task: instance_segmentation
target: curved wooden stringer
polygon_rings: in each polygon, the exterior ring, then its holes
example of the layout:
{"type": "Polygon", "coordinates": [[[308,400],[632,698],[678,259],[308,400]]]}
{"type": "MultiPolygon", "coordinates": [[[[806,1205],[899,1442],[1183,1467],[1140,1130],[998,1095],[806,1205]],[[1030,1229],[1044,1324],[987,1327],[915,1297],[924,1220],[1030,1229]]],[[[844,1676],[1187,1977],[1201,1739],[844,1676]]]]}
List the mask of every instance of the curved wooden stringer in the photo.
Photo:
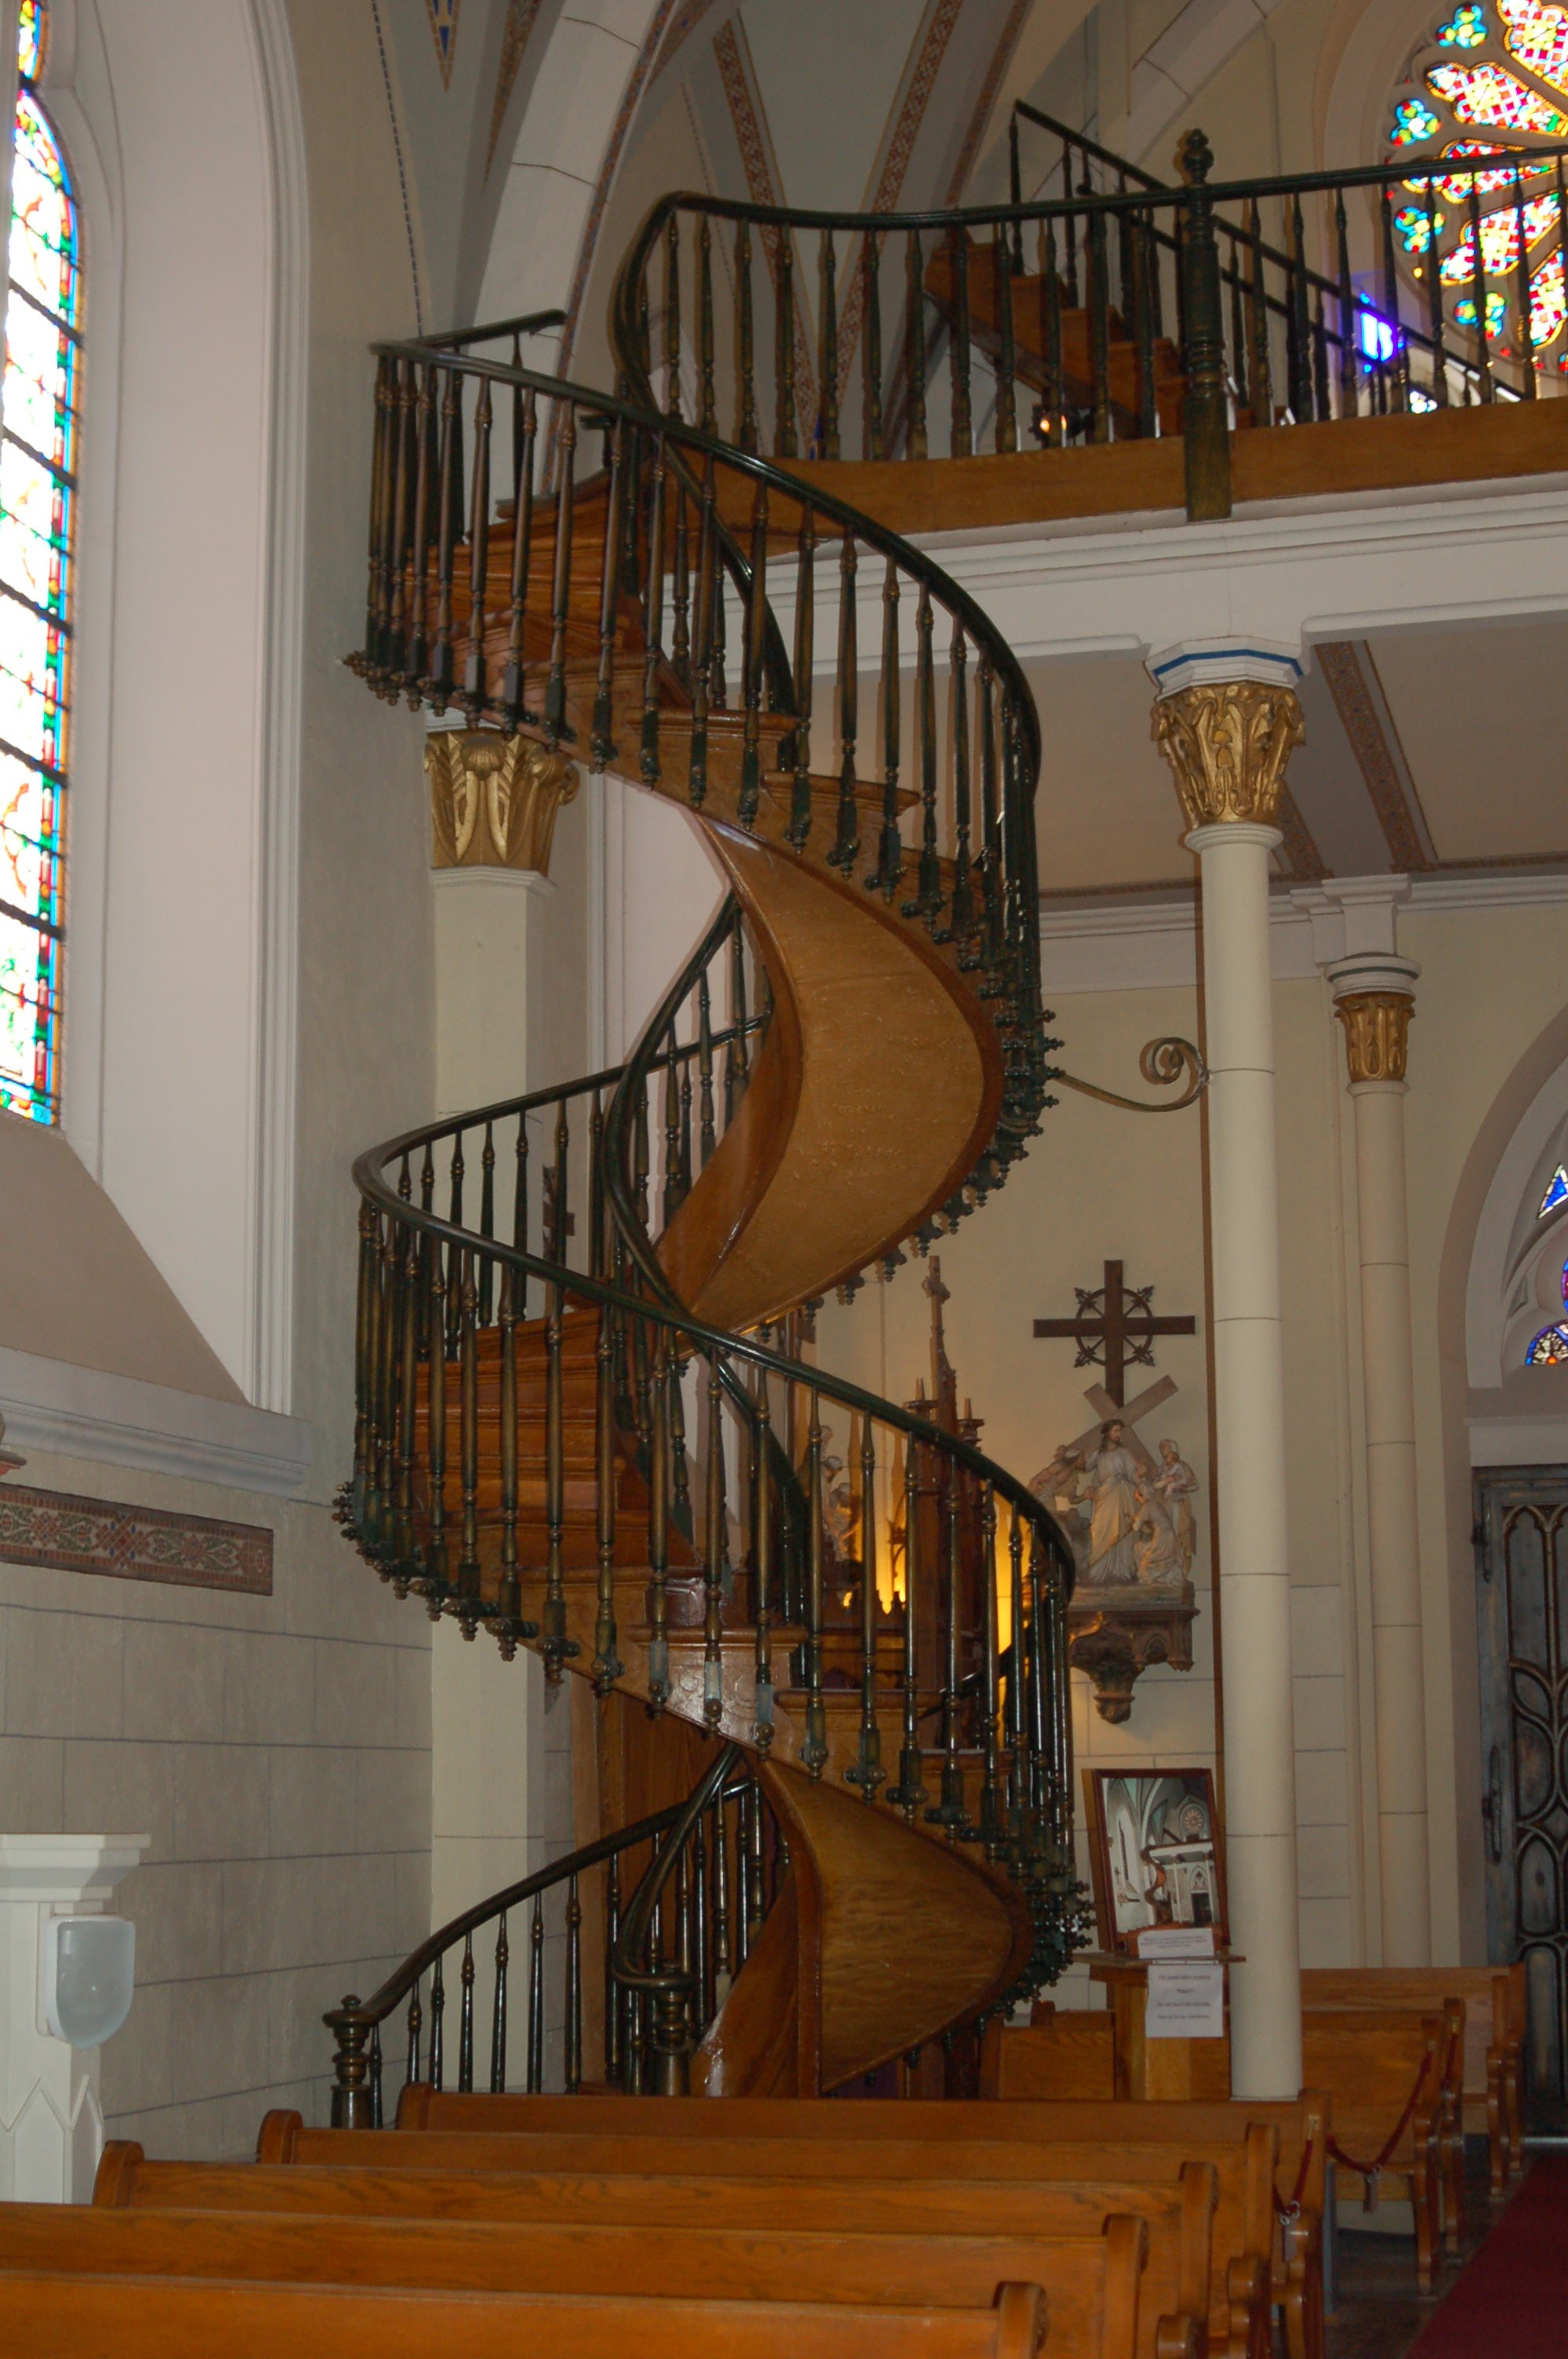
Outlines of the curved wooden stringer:
{"type": "Polygon", "coordinates": [[[1033,1940],[1032,1921],[1016,1887],[962,1853],[919,1840],[888,1813],[868,1810],[840,1789],[769,1765],[761,1781],[790,1848],[789,1874],[757,1941],[696,2054],[694,2085],[705,2094],[729,2096],[824,2096],[994,2007],[1023,1974],[1033,1940]]]}

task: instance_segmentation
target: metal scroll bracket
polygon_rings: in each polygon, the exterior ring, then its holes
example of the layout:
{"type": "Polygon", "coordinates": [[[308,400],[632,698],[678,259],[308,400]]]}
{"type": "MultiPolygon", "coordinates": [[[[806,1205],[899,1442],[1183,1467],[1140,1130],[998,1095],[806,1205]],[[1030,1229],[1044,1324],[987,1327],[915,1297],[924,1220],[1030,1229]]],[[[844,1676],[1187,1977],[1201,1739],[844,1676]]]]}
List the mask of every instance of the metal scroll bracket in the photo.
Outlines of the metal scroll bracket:
{"type": "Polygon", "coordinates": [[[1052,1078],[1062,1085],[1109,1105],[1140,1114],[1166,1114],[1181,1111],[1194,1103],[1209,1082],[1209,1073],[1194,1044],[1180,1037],[1163,1037],[1147,1042],[1140,1053],[1139,1065],[1143,1079],[1152,1086],[1172,1087],[1185,1081],[1181,1095],[1160,1103],[1142,1102],[1117,1093],[1058,1070],[1052,1078]]]}

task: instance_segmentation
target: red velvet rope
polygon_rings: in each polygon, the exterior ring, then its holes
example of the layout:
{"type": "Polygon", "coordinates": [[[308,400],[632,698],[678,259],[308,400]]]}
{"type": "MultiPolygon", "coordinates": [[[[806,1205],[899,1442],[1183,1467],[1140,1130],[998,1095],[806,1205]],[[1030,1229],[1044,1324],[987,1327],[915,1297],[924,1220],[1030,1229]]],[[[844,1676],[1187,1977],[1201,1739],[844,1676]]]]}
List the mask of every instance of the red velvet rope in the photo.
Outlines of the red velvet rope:
{"type": "Polygon", "coordinates": [[[1379,2176],[1397,2148],[1413,2116],[1422,2091],[1433,2057],[1430,2052],[1422,2058],[1410,2097],[1395,2127],[1376,2160],[1369,2164],[1357,2161],[1345,2152],[1332,2136],[1327,2140],[1327,2150],[1332,2157],[1347,2169],[1371,2182],[1379,2176]]]}

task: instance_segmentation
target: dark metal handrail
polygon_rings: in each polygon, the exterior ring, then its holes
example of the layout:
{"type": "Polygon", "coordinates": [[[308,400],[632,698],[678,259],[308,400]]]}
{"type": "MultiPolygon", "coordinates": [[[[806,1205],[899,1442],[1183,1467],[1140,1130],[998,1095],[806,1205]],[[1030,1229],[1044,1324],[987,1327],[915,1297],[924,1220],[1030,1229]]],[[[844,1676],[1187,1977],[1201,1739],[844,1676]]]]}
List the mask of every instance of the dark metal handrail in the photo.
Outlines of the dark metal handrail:
{"type": "MultiPolygon", "coordinates": [[[[662,1865],[666,1874],[701,1811],[717,1799],[729,1802],[752,1789],[749,1771],[728,1783],[741,1758],[738,1747],[729,1746],[698,1785],[698,1810],[693,1810],[695,1796],[600,1837],[494,1893],[449,1920],[413,1951],[368,1999],[351,1995],[321,2018],[335,2039],[331,2125],[335,2127],[380,2127],[382,2123],[379,2033],[399,2006],[417,1992],[425,1975],[461,1942],[470,1954],[473,1934],[560,1886],[571,1887],[591,1869],[662,1837],[671,1838],[651,1866],[633,1900],[633,1909],[662,1865]]],[[[501,1950],[500,2027],[504,2042],[506,1951],[501,1950]]],[[[643,1908],[640,1922],[645,1934],[653,1904],[643,1908]]]]}
{"type": "Polygon", "coordinates": [[[645,1962],[649,1937],[668,1882],[689,1836],[741,1756],[740,1746],[732,1743],[724,1745],[679,1810],[672,1815],[665,1841],[629,1906],[611,1962],[611,1976],[621,1987],[653,2000],[653,2068],[651,2094],[681,2095],[689,2093],[691,2046],[688,2001],[699,1980],[695,1965],[681,1961],[651,1968],[645,1962]]]}
{"type": "MultiPolygon", "coordinates": [[[[838,458],[848,365],[838,314],[856,304],[863,397],[861,457],[926,457],[925,380],[945,343],[951,375],[952,456],[972,454],[971,344],[995,374],[996,451],[1017,449],[1016,381],[1044,388],[1033,428],[1048,447],[1173,432],[1161,386],[1180,405],[1190,517],[1229,514],[1229,436],[1236,423],[1262,427],[1536,397],[1542,368],[1524,221],[1524,179],[1555,169],[1563,249],[1568,256],[1568,143],[1533,139],[1472,156],[1401,156],[1379,165],[1217,181],[1201,132],[1183,142],[1183,185],[1171,187],[1037,110],[1022,106],[1012,116],[1013,202],[891,212],[783,207],[682,191],[657,201],[621,266],[612,308],[612,336],[620,365],[649,390],[653,269],[665,255],[664,365],[676,408],[681,355],[679,224],[688,215],[699,232],[704,408],[712,411],[711,224],[733,225],[738,271],[750,272],[750,237],[760,232],[774,279],[775,458],[838,458]],[[1019,122],[1035,122],[1118,177],[1116,188],[1022,201],[1016,158],[1019,122]],[[820,243],[816,413],[797,452],[794,241],[815,233],[820,243]],[[1403,293],[1396,253],[1394,202],[1402,189],[1425,213],[1431,259],[1421,300],[1403,293]],[[1041,340],[1019,358],[1013,297],[1002,281],[1022,275],[1025,229],[1040,240],[1041,340]],[[1488,271],[1480,238],[1482,179],[1509,174],[1513,191],[1487,207],[1518,216],[1516,259],[1488,271]],[[903,242],[908,286],[891,385],[885,383],[881,257],[903,242]],[[1373,293],[1351,274],[1347,196],[1372,197],[1373,293]],[[947,252],[948,290],[936,296],[941,326],[927,329],[925,238],[947,252]],[[1437,240],[1464,228],[1474,247],[1469,283],[1442,277],[1437,240]],[[1321,269],[1308,262],[1306,202],[1331,198],[1321,269]],[[1492,325],[1487,280],[1501,282],[1520,321],[1506,344],[1492,325]],[[989,267],[994,316],[975,337],[968,274],[989,267]],[[1087,357],[1064,344],[1063,303],[1087,321],[1087,357]],[[1173,277],[1176,359],[1162,329],[1162,281],[1173,277]],[[834,240],[860,245],[840,292],[834,240]],[[1283,214],[1285,247],[1261,235],[1262,210],[1283,214]],[[1438,214],[1438,183],[1465,184],[1464,197],[1438,214]],[[1450,314],[1448,298],[1471,307],[1475,330],[1450,314]],[[1130,346],[1130,366],[1112,365],[1113,347],[1130,346]]],[[[759,439],[748,276],[736,401],[748,448],[759,439]]]]}

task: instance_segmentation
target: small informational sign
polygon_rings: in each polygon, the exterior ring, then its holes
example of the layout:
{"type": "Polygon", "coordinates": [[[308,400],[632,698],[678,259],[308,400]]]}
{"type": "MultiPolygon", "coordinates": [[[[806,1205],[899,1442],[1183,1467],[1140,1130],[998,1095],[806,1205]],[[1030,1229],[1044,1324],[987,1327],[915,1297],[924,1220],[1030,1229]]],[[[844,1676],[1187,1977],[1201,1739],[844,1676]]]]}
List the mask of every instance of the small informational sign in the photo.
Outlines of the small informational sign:
{"type": "Polygon", "coordinates": [[[1145,2038],[1221,2038],[1224,2035],[1224,1970],[1220,1962],[1211,1959],[1154,1962],[1150,1963],[1144,2029],[1145,2038]]]}
{"type": "Polygon", "coordinates": [[[1141,1930],[1138,1936],[1138,1953],[1141,1958],[1166,1961],[1188,1961],[1212,1959],[1215,1955],[1215,1938],[1213,1926],[1173,1926],[1141,1930]]]}

